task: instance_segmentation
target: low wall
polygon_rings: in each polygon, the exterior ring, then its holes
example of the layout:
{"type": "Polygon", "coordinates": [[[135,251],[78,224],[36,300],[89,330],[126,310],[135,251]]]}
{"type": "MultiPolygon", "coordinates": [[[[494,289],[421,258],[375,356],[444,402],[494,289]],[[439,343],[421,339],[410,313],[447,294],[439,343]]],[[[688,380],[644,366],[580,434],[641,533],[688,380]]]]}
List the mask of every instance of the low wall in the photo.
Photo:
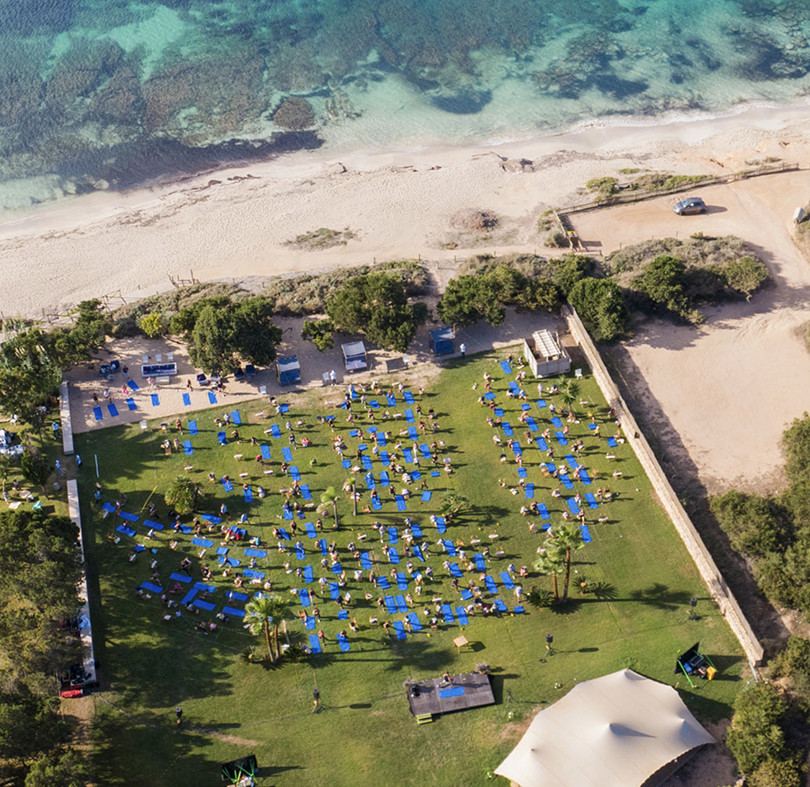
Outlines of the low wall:
{"type": "Polygon", "coordinates": [[[67,381],[63,381],[60,385],[60,414],[63,448],[63,453],[68,456],[74,454],[74,446],[71,414],[69,396],[69,387],[67,381]]]}
{"type": "Polygon", "coordinates": [[[763,649],[733,594],[719,570],[686,511],[681,504],[667,477],[604,364],[596,347],[575,310],[569,306],[564,306],[563,311],[570,333],[584,353],[590,365],[595,379],[603,394],[621,422],[623,431],[651,482],[664,509],[670,518],[696,564],[703,580],[744,650],[754,674],[763,657],[763,649]]]}

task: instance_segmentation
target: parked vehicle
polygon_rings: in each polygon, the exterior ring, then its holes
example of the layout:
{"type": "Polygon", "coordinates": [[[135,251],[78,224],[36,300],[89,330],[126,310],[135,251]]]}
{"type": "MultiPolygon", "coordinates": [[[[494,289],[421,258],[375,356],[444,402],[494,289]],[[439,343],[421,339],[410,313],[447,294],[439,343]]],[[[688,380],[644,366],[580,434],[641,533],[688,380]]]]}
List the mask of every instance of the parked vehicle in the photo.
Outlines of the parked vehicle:
{"type": "Polygon", "coordinates": [[[705,213],[707,209],[705,202],[700,197],[688,197],[676,203],[673,208],[674,212],[679,215],[692,215],[705,213]]]}

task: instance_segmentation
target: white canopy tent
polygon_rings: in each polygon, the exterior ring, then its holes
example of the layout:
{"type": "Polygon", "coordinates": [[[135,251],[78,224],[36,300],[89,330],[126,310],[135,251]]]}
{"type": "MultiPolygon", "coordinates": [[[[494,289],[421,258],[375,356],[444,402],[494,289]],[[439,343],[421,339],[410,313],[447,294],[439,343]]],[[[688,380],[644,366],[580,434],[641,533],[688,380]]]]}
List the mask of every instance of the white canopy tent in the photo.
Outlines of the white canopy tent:
{"type": "Polygon", "coordinates": [[[495,771],[521,787],[639,787],[659,770],[692,749],[716,742],[686,707],[674,689],[626,669],[603,677],[580,683],[558,702],[537,714],[521,741],[495,771]]]}

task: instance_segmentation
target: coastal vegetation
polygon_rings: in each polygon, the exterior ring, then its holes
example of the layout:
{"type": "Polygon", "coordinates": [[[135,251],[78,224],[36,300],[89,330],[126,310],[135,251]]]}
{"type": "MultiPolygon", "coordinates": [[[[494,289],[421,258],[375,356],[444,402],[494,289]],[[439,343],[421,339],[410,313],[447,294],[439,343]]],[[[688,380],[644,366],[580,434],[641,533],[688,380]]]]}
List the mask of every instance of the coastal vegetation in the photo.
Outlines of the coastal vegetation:
{"type": "Polygon", "coordinates": [[[285,242],[285,245],[307,251],[323,250],[337,246],[343,246],[347,245],[348,241],[356,238],[357,234],[347,227],[342,230],[338,230],[326,228],[321,228],[301,234],[285,242]]]}
{"type": "Polygon", "coordinates": [[[636,168],[625,168],[619,171],[621,175],[634,176],[625,182],[620,182],[615,176],[604,176],[587,181],[585,187],[588,192],[593,193],[599,202],[610,203],[621,192],[635,192],[643,194],[650,194],[665,193],[680,190],[715,179],[710,175],[686,175],[656,172],[649,172],[636,168]]]}

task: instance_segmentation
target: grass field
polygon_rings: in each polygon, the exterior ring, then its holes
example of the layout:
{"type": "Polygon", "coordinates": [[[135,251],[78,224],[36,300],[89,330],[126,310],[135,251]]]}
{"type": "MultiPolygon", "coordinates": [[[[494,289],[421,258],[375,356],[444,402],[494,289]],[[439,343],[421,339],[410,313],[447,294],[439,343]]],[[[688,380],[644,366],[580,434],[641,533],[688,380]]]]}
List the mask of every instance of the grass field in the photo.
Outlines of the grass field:
{"type": "MultiPolygon", "coordinates": [[[[370,525],[374,520],[402,529],[406,515],[422,525],[436,579],[416,601],[429,602],[434,593],[459,606],[431,521],[448,491],[467,496],[473,508],[453,522],[445,537],[467,545],[475,536],[492,549],[487,571],[498,580],[499,596],[512,610],[516,597],[501,587],[500,573],[511,563],[531,566],[544,535],[530,533],[520,509],[525,497],[511,494],[519,479],[511,450],[504,465],[486,420],[491,410],[478,404],[485,371],[493,376],[492,390],[523,447],[527,481],[536,484],[535,501],[547,504],[552,524],[560,521],[565,502],[550,493],[559,482],[540,473],[546,454],[526,444],[519,400],[505,397],[508,381],[494,353],[452,363],[416,403],[435,413],[439,431],[425,439],[445,441],[438,459],[450,458],[454,473],[430,477],[431,461],[421,461],[433,499],[420,504],[418,481],[403,513],[380,487],[381,511],[362,513],[369,500],[363,473],[357,475],[361,512],[354,518],[350,499],[341,494],[339,531],[327,515],[323,537],[338,544],[352,598],[350,613],[362,626],[348,653],[339,653],[334,634],[349,627],[328,597],[319,599],[327,652],[274,669],[239,658],[246,646],[264,647],[234,619],[208,636],[193,628],[214,613],[188,613],[166,625],[160,598],[138,599],[134,588],[150,575],[148,550],[129,560],[135,542],[155,548],[163,586],[184,556],[192,558],[194,579],[200,579],[198,548],[170,530],[163,492],[188,463],[206,495],[198,510],[216,515],[224,501],[234,519],[249,513],[248,535],[260,537],[269,557],[257,561],[290,604],[290,630],[304,633],[290,589],[304,584],[281,564],[313,565],[316,580],[321,575],[320,552],[299,529],[307,558],[279,555],[271,530],[291,523],[281,519],[281,448],[288,445],[285,421],[292,421],[298,444],[293,457],[317,504],[326,485],[340,489],[349,474],[330,445],[334,435],[316,416],[336,415],[335,432],[343,437],[351,458],[361,440],[348,436],[357,427],[371,450],[365,407],[354,406],[355,424],[347,424],[340,387],[280,397],[291,409],[279,418],[265,400],[241,406],[240,444],[217,445],[215,418],[230,409],[183,414],[184,439],[191,439],[195,455],[165,454],[159,444],[174,433],[172,417],[168,436],[154,423],[102,430],[76,437],[85,465],[80,482],[84,523],[94,537],[88,545],[98,662],[109,685],[97,701],[96,738],[97,781],[106,784],[202,785],[219,783],[218,762],[255,752],[262,767],[261,785],[480,784],[516,742],[535,711],[563,696],[575,683],[626,667],[673,685],[675,656],[698,639],[721,671],[718,679],[691,689],[680,680],[683,697],[700,718],[713,721],[728,715],[745,664],[739,644],[706,594],[693,562],[660,508],[630,448],[619,444],[614,462],[606,461],[606,437],[615,431],[595,382],[587,376],[581,383],[581,423],[571,424],[569,439],[586,441],[579,458],[595,481],[563,495],[609,487],[617,498],[587,515],[593,541],[575,553],[571,603],[560,609],[535,609],[524,603],[528,615],[473,616],[463,633],[474,646],[457,653],[451,640],[461,632],[457,622],[395,640],[367,624],[377,606],[362,599],[370,584],[353,582],[354,563],[345,547],[364,532],[378,576],[392,570],[370,525]],[[472,670],[481,661],[492,666],[496,704],[417,726],[408,711],[404,680],[472,670]],[[166,529],[147,542],[139,521],[136,538],[107,539],[119,520],[93,504],[94,456],[98,457],[104,502],[128,495],[124,510],[145,517],[147,501],[155,501],[166,529]],[[266,489],[268,496],[249,505],[242,500],[239,472],[266,489]],[[260,450],[249,442],[252,435],[271,448],[270,475],[253,459],[260,450]],[[234,479],[234,493],[208,481],[208,472],[234,479]],[[578,593],[583,576],[603,587],[599,596],[578,593]],[[325,711],[312,714],[312,689],[318,686],[325,711]],[[595,413],[602,436],[589,431],[585,410],[595,413]],[[185,711],[183,729],[175,728],[173,708],[180,703],[185,711]],[[553,632],[555,655],[545,655],[545,632],[553,632]],[[698,597],[698,621],[688,620],[691,596],[698,597]],[[188,438],[187,421],[197,420],[199,435],[188,438]],[[275,422],[283,435],[275,440],[264,432],[275,422]],[[180,542],[176,553],[167,548],[172,536],[180,542]],[[304,436],[314,445],[299,447],[304,436]]],[[[401,395],[395,390],[398,405],[389,407],[380,395],[375,426],[391,434],[386,450],[393,451],[406,419],[382,421],[382,412],[405,413],[401,395]]],[[[542,431],[549,426],[549,410],[537,408],[536,382],[526,382],[532,414],[542,431]]],[[[220,608],[233,581],[215,573],[213,601],[220,608]]],[[[551,589],[551,578],[532,573],[521,585],[551,589]]],[[[562,464],[566,452],[555,444],[555,463],[562,464]]],[[[375,458],[372,472],[379,483],[382,464],[375,458]]],[[[212,548],[202,562],[216,566],[212,548]]],[[[242,556],[242,546],[232,546],[230,556],[242,556]]],[[[385,390],[396,382],[380,378],[385,390]]]]}

